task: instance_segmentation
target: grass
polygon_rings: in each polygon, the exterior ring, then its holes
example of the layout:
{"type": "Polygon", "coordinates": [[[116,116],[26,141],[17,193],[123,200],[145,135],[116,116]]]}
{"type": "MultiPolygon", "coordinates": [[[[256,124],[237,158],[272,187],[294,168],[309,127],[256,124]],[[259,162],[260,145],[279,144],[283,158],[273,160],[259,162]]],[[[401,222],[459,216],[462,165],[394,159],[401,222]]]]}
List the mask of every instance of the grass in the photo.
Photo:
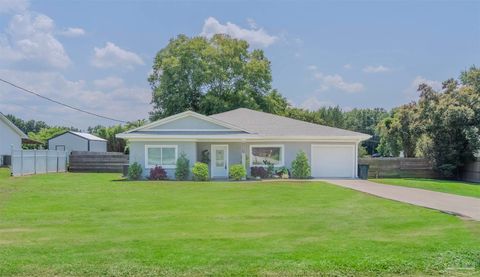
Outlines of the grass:
{"type": "Polygon", "coordinates": [[[439,275],[480,274],[480,224],[431,210],[387,200],[320,182],[204,182],[130,182],[114,181],[119,177],[114,174],[57,174],[12,178],[0,169],[0,276],[18,275],[23,276],[150,276],[166,275],[183,276],[235,276],[270,275],[274,276],[337,275],[439,275]]]}
{"type": "Polygon", "coordinates": [[[440,180],[431,179],[397,178],[388,178],[384,179],[370,179],[370,181],[391,185],[403,186],[408,187],[417,188],[435,191],[448,193],[466,196],[476,197],[480,198],[480,184],[471,183],[458,181],[440,180]]]}

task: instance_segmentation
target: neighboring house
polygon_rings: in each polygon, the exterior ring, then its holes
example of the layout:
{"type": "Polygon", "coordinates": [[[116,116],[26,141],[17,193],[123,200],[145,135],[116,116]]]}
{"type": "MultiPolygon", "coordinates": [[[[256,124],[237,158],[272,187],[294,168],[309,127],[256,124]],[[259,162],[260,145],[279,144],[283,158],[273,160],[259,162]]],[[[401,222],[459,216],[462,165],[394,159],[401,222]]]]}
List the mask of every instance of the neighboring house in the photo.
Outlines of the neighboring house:
{"type": "Polygon", "coordinates": [[[91,134],[71,131],[67,131],[53,137],[48,140],[48,150],[57,150],[66,151],[69,153],[72,151],[78,151],[101,152],[107,152],[107,141],[91,134]]]}
{"type": "Polygon", "coordinates": [[[232,111],[206,116],[189,111],[174,115],[126,132],[117,135],[117,137],[129,140],[130,158],[130,163],[137,162],[143,166],[145,175],[148,175],[150,168],[159,165],[165,168],[169,177],[174,179],[175,163],[181,152],[185,153],[190,162],[191,167],[196,161],[202,161],[206,155],[209,159],[210,174],[212,178],[227,178],[229,166],[233,164],[244,164],[249,161],[248,167],[257,166],[264,166],[264,160],[271,162],[277,167],[289,167],[299,151],[304,151],[310,160],[312,177],[343,177],[352,178],[357,177],[358,143],[371,137],[365,134],[319,125],[262,112],[241,108],[232,111]]]}
{"type": "Polygon", "coordinates": [[[10,156],[12,152],[12,146],[14,150],[15,149],[21,149],[22,139],[28,139],[27,135],[25,134],[1,113],[0,114],[0,165],[4,165],[4,156],[10,156]]]}

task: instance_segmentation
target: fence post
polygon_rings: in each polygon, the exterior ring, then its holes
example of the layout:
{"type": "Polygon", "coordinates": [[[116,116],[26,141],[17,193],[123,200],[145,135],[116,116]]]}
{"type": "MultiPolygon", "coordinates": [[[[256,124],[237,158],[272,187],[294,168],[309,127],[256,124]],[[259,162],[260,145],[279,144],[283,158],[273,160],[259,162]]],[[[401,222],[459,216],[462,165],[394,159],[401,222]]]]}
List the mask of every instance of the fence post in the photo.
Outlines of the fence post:
{"type": "Polygon", "coordinates": [[[13,143],[11,146],[11,151],[10,166],[11,176],[15,175],[13,174],[14,168],[14,152],[13,143]]]}
{"type": "Polygon", "coordinates": [[[20,170],[21,168],[21,174],[23,177],[23,151],[21,148],[20,153],[21,165],[20,170]]]}
{"type": "Polygon", "coordinates": [[[34,174],[38,173],[37,172],[36,168],[37,164],[36,161],[37,153],[35,148],[34,151],[34,174]]]}
{"type": "Polygon", "coordinates": [[[45,173],[46,173],[50,172],[48,170],[48,150],[45,150],[45,161],[46,159],[45,163],[46,169],[45,173]]]}
{"type": "Polygon", "coordinates": [[[59,152],[57,149],[56,154],[56,171],[58,174],[59,170],[59,152]]]}

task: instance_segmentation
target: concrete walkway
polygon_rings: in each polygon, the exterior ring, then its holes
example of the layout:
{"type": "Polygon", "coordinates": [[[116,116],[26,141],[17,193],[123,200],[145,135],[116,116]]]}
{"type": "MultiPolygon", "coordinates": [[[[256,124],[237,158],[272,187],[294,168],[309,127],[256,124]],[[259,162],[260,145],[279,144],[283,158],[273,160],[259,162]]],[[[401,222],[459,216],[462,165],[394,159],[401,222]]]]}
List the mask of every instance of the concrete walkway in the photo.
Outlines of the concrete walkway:
{"type": "Polygon", "coordinates": [[[480,198],[469,197],[414,188],[380,184],[365,180],[353,179],[328,179],[327,182],[333,184],[363,192],[377,196],[406,203],[438,210],[444,212],[475,220],[480,221],[480,198]]]}

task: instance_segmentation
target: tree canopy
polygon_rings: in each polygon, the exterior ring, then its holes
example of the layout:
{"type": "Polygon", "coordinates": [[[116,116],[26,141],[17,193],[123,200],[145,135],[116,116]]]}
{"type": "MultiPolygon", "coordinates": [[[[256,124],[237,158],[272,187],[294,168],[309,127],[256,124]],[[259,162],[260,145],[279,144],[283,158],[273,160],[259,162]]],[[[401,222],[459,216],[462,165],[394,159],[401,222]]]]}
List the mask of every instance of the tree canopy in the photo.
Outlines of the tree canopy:
{"type": "Polygon", "coordinates": [[[225,35],[216,35],[209,39],[202,37],[190,38],[184,35],[180,35],[170,41],[168,45],[157,53],[154,61],[152,74],[148,78],[152,88],[152,98],[153,110],[150,114],[150,119],[154,120],[175,114],[189,109],[206,115],[225,111],[241,107],[256,109],[266,109],[266,96],[272,92],[270,100],[276,101],[278,96],[271,88],[272,80],[270,62],[265,56],[262,50],[250,50],[247,41],[235,39],[225,35]]]}

